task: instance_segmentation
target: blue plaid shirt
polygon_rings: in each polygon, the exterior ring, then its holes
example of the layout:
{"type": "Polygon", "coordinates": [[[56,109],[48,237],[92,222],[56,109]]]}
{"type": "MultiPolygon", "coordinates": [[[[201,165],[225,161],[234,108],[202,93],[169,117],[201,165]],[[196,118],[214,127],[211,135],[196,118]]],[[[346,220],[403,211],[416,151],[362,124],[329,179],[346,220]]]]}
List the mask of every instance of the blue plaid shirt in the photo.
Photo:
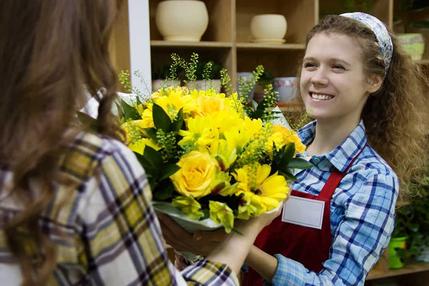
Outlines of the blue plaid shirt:
{"type": "MultiPolygon", "coordinates": [[[[310,160],[315,166],[310,169],[303,170],[296,174],[297,178],[293,186],[294,190],[314,194],[319,193],[334,168],[343,172],[359,151],[364,148],[340,183],[332,198],[330,208],[330,217],[332,237],[332,244],[329,257],[323,264],[323,269],[318,273],[310,271],[298,262],[277,254],[278,266],[272,281],[273,285],[363,285],[367,273],[376,262],[387,245],[394,227],[394,210],[399,188],[397,176],[387,164],[367,143],[364,124],[360,123],[343,142],[332,151],[320,156],[312,156],[310,160]]],[[[314,139],[316,123],[312,122],[301,129],[299,135],[306,146],[314,139]]]]}

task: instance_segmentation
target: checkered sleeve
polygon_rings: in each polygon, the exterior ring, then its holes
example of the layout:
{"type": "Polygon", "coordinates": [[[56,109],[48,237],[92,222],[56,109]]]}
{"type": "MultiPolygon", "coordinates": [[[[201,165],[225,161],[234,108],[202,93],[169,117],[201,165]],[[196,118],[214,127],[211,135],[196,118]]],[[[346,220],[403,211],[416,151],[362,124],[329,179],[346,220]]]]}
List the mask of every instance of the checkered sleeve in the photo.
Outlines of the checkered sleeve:
{"type": "MultiPolygon", "coordinates": [[[[175,270],[169,262],[158,221],[151,205],[151,193],[145,173],[132,152],[117,142],[115,150],[101,159],[97,187],[88,198],[86,206],[82,208],[79,218],[82,226],[82,237],[84,248],[81,262],[88,268],[88,279],[96,285],[178,285],[175,279],[175,270]]],[[[190,268],[184,277],[190,285],[215,285],[212,281],[225,281],[227,285],[233,285],[234,275],[229,268],[224,265],[207,262],[190,268]]]]}
{"type": "Polygon", "coordinates": [[[276,255],[278,262],[278,266],[272,282],[275,285],[363,285],[368,272],[378,259],[389,241],[394,225],[394,209],[398,192],[398,182],[395,174],[375,174],[365,179],[359,187],[359,191],[349,199],[345,206],[345,214],[334,235],[329,259],[325,261],[321,273],[311,272],[300,263],[280,255],[276,255]]]}

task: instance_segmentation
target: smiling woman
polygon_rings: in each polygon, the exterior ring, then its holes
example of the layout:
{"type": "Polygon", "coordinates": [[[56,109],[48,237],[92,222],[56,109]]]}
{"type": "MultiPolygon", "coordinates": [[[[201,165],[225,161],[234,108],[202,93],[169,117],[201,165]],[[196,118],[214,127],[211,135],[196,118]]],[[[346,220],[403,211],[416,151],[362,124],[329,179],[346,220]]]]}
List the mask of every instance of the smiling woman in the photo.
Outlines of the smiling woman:
{"type": "Polygon", "coordinates": [[[307,146],[306,155],[314,165],[311,169],[297,172],[291,196],[284,209],[294,209],[296,213],[286,211],[261,232],[246,260],[252,269],[244,274],[244,285],[262,285],[264,279],[275,285],[363,285],[367,273],[373,266],[388,243],[393,229],[395,204],[399,191],[399,182],[404,183],[421,169],[425,153],[422,148],[424,140],[424,131],[420,122],[428,122],[423,88],[427,84],[417,67],[403,53],[397,45],[396,40],[378,19],[370,15],[359,12],[327,17],[311,30],[307,37],[307,44],[299,79],[301,94],[308,114],[316,120],[301,129],[299,135],[307,146]],[[318,220],[319,224],[310,225],[318,220]],[[301,215],[299,210],[305,210],[301,215]]]}

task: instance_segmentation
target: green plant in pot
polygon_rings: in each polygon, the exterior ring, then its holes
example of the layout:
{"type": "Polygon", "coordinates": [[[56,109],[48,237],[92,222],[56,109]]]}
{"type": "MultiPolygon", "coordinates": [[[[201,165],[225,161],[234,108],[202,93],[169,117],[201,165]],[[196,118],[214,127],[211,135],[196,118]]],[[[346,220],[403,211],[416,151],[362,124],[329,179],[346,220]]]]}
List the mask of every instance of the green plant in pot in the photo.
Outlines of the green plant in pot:
{"type": "Polygon", "coordinates": [[[408,233],[409,241],[409,250],[412,259],[420,261],[429,262],[429,169],[423,176],[412,183],[410,187],[413,192],[417,194],[410,202],[409,219],[408,233]]]}
{"type": "Polygon", "coordinates": [[[154,91],[171,86],[180,86],[180,81],[178,76],[177,74],[181,71],[175,71],[176,76],[171,76],[170,73],[170,65],[164,65],[160,67],[152,67],[152,91],[154,91]]]}
{"type": "Polygon", "coordinates": [[[394,233],[392,235],[392,240],[395,241],[400,237],[407,237],[407,246],[406,251],[399,250],[400,260],[407,262],[415,260],[429,262],[429,258],[428,254],[429,250],[429,170],[425,170],[427,171],[420,177],[413,180],[409,186],[411,193],[416,194],[408,202],[397,209],[395,227],[394,233]]]}

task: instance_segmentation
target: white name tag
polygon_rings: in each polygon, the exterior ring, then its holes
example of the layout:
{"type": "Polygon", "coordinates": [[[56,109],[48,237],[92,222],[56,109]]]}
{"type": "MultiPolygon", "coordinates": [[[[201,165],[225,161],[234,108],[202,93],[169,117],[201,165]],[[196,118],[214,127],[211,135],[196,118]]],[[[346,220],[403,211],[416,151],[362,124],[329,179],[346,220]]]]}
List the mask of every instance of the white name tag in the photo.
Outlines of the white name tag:
{"type": "Polygon", "coordinates": [[[286,201],[283,208],[282,217],[282,221],[285,222],[312,228],[321,229],[322,227],[325,202],[306,198],[299,197],[291,195],[286,201]]]}

